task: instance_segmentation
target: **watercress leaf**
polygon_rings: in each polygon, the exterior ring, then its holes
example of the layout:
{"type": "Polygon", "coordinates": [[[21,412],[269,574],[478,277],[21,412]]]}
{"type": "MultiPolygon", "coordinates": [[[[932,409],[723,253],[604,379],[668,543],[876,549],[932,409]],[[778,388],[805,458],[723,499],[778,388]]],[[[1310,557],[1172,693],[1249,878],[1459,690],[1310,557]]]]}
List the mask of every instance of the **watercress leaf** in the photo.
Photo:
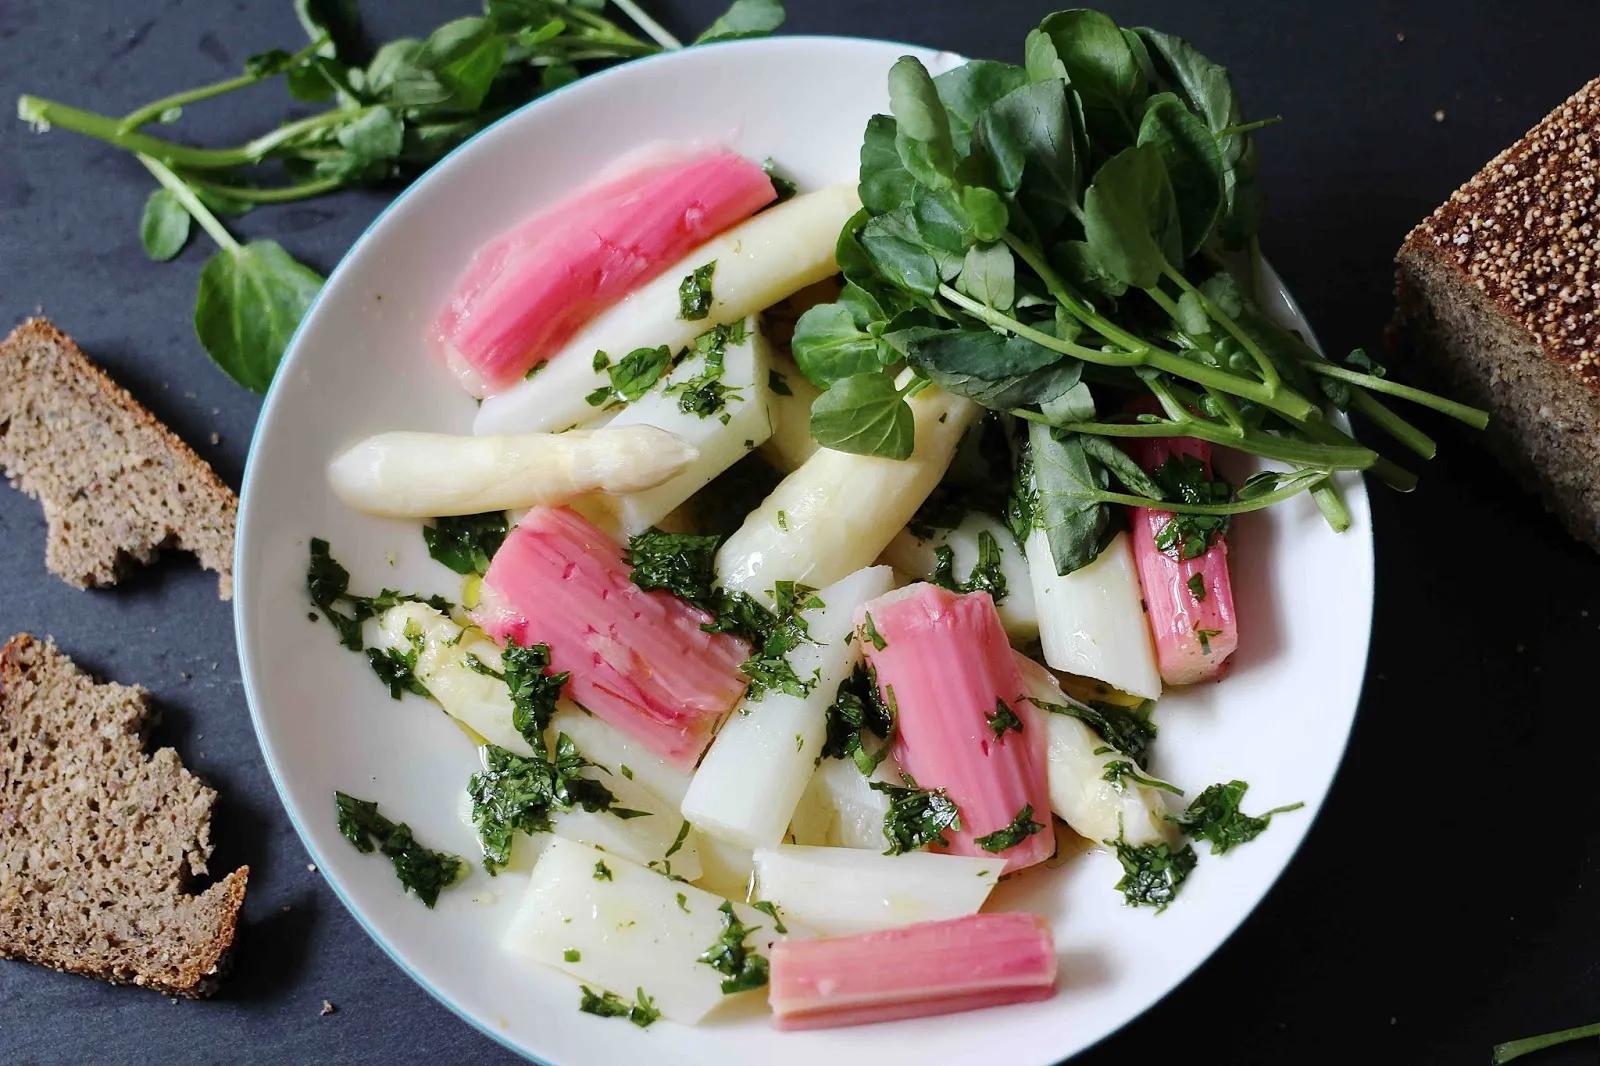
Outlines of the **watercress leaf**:
{"type": "Polygon", "coordinates": [[[1085,197],[1085,236],[1097,264],[1116,280],[1137,288],[1151,288],[1161,279],[1164,266],[1182,264],[1181,230],[1174,193],[1159,152],[1151,145],[1138,145],[1119,152],[1100,167],[1085,197]]]}
{"type": "Polygon", "coordinates": [[[1112,148],[1133,142],[1137,116],[1148,89],[1140,65],[1115,22],[1103,13],[1087,9],[1075,9],[1053,13],[1040,22],[1039,32],[1048,38],[1054,49],[1053,63],[1040,44],[1038,62],[1029,64],[1030,70],[1057,65],[1082,99],[1091,132],[1112,148]]]}
{"type": "Polygon", "coordinates": [[[997,192],[983,185],[967,185],[960,188],[960,205],[967,218],[972,235],[979,241],[997,241],[1005,235],[1009,220],[1009,212],[1005,202],[997,192]]]}
{"type": "Polygon", "coordinates": [[[166,261],[176,256],[186,243],[190,233],[191,217],[171,191],[163,187],[153,191],[145,203],[140,225],[140,239],[147,256],[155,261],[166,261]]]}
{"type": "Polygon", "coordinates": [[[1161,93],[1149,98],[1139,129],[1138,144],[1151,145],[1160,153],[1174,192],[1186,258],[1198,251],[1210,234],[1223,205],[1223,166],[1215,138],[1198,116],[1188,109],[1178,97],[1170,93],[1161,93]]]}
{"type": "Polygon", "coordinates": [[[1024,338],[999,334],[989,330],[919,330],[902,331],[885,339],[903,350],[909,362],[942,388],[998,410],[1047,401],[1069,390],[1080,379],[1082,364],[1024,338]]]}
{"type": "Polygon", "coordinates": [[[292,97],[309,102],[319,102],[329,100],[342,91],[347,91],[352,76],[349,68],[339,60],[324,56],[312,55],[289,67],[285,72],[285,83],[292,97]]]}
{"type": "Polygon", "coordinates": [[[975,59],[935,77],[932,82],[947,112],[952,139],[957,152],[964,155],[970,151],[975,126],[980,115],[992,104],[1027,82],[1027,75],[1023,68],[1007,63],[975,59]]]}
{"type": "Polygon", "coordinates": [[[233,249],[222,249],[207,262],[200,275],[194,314],[195,333],[213,360],[238,383],[257,392],[265,392],[293,333],[323,283],[323,277],[292,258],[277,242],[259,239],[233,249]]]}
{"type": "Polygon", "coordinates": [[[873,214],[882,214],[900,207],[910,201],[916,189],[916,180],[901,161],[896,145],[897,124],[891,116],[875,115],[869,119],[860,149],[859,194],[864,207],[873,214]]]}
{"type": "Polygon", "coordinates": [[[872,323],[880,321],[888,317],[881,303],[872,293],[853,282],[846,282],[842,288],[836,302],[849,310],[858,329],[867,330],[872,323]]]}
{"type": "Polygon", "coordinates": [[[1135,30],[1123,29],[1121,32],[1124,40],[1135,60],[1147,86],[1153,90],[1159,83],[1158,75],[1148,49],[1144,41],[1135,30]]]}
{"type": "Polygon", "coordinates": [[[1070,284],[1080,291],[1097,294],[1114,300],[1122,296],[1127,290],[1127,284],[1111,274],[1107,268],[1101,263],[1094,250],[1086,241],[1071,240],[1062,242],[1055,247],[1052,257],[1053,263],[1070,284]]]}
{"type": "Polygon", "coordinates": [[[310,40],[326,35],[327,40],[318,49],[318,54],[330,58],[339,57],[348,61],[360,52],[362,33],[357,0],[294,0],[294,12],[310,40]]]}
{"type": "Polygon", "coordinates": [[[417,69],[417,60],[422,48],[422,42],[414,38],[398,38],[381,45],[365,69],[363,81],[367,92],[377,99],[388,96],[394,88],[397,80],[410,71],[417,69]]]}
{"type": "Polygon", "coordinates": [[[1085,434],[1079,438],[1087,454],[1101,465],[1114,478],[1131,493],[1157,500],[1167,499],[1161,488],[1131,457],[1108,438],[1085,434]]]}
{"type": "Polygon", "coordinates": [[[968,250],[956,282],[957,288],[988,306],[1001,311],[1010,310],[1015,298],[1015,262],[1011,251],[1005,244],[998,242],[972,246],[968,250]]]}
{"type": "Polygon", "coordinates": [[[859,245],[876,274],[894,285],[922,296],[932,296],[943,279],[940,260],[953,257],[959,266],[960,259],[947,252],[930,247],[920,230],[910,208],[903,207],[870,219],[860,230],[859,245]]]}
{"type": "Polygon", "coordinates": [[[368,111],[353,121],[340,127],[337,136],[338,143],[364,162],[386,163],[400,155],[404,137],[404,123],[394,110],[383,106],[368,111]]]}
{"type": "Polygon", "coordinates": [[[698,44],[755,37],[769,34],[781,26],[785,18],[785,10],[780,0],[734,0],[730,7],[692,42],[698,44]]]}
{"type": "Polygon", "coordinates": [[[432,74],[445,93],[443,98],[432,101],[432,106],[440,111],[473,112],[480,107],[503,63],[507,45],[507,38],[496,31],[493,21],[479,17],[469,17],[451,21],[435,29],[425,40],[417,57],[420,65],[432,74]]]}
{"type": "Polygon", "coordinates": [[[1104,473],[1090,458],[1079,435],[1061,433],[1039,423],[1030,423],[1028,433],[1037,498],[1035,524],[1045,529],[1057,573],[1064,576],[1092,562],[1101,550],[1110,520],[1109,508],[1098,500],[1097,493],[1105,489],[1104,473]]]}
{"type": "Polygon", "coordinates": [[[900,57],[891,69],[887,80],[891,109],[897,123],[897,148],[906,167],[919,181],[929,185],[947,185],[955,176],[956,156],[949,118],[926,67],[912,56],[900,57]]]}
{"type": "Polygon", "coordinates": [[[244,66],[244,73],[257,78],[266,78],[281,72],[288,67],[292,58],[290,53],[282,49],[272,49],[248,57],[244,66]]]}
{"type": "Polygon", "coordinates": [[[1192,337],[1199,337],[1211,332],[1211,321],[1200,298],[1194,292],[1185,291],[1177,302],[1176,323],[1181,330],[1192,337]]]}
{"type": "Polygon", "coordinates": [[[814,401],[810,421],[812,434],[820,445],[839,451],[896,459],[907,459],[913,451],[915,429],[912,411],[887,375],[875,372],[854,375],[837,381],[814,401]]]}
{"type": "Polygon", "coordinates": [[[988,107],[978,119],[975,138],[993,162],[996,180],[1002,190],[1015,198],[1029,219],[1042,230],[1052,230],[1071,214],[1077,214],[1081,183],[1081,165],[1074,138],[1066,85],[1054,79],[1020,87],[988,107]]]}
{"type": "Polygon", "coordinates": [[[792,342],[792,352],[799,369],[813,384],[825,389],[840,379],[881,369],[879,340],[858,327],[855,313],[842,302],[811,306],[797,321],[792,342]]]}
{"type": "Polygon", "coordinates": [[[1048,417],[1059,422],[1092,421],[1096,412],[1095,402],[1088,384],[1081,381],[1059,396],[1041,404],[1041,410],[1048,417]]]}
{"type": "MultiPolygon", "coordinates": [[[[948,280],[959,272],[962,258],[969,247],[979,239],[970,216],[961,199],[961,193],[969,190],[952,189],[925,191],[911,202],[909,219],[916,238],[934,255],[942,278],[948,280]]],[[[1004,206],[995,199],[1001,214],[1000,232],[1004,227],[1004,206]]]]}

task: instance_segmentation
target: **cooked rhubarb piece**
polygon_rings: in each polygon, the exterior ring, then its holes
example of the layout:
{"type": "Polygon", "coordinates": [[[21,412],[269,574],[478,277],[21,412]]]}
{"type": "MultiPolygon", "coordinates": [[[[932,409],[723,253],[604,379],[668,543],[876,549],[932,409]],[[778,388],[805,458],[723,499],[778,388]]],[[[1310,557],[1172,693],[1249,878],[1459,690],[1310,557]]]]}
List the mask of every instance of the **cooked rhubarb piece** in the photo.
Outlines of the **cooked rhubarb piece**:
{"type": "Polygon", "coordinates": [[[960,828],[944,834],[951,854],[996,855],[1006,859],[1007,873],[1040,862],[1053,853],[1044,728],[1041,713],[1031,702],[993,602],[985,591],[961,595],[921,582],[871,601],[858,614],[857,638],[876,675],[886,705],[898,715],[897,761],[922,789],[943,789],[959,808],[960,828]]]}
{"type": "Polygon", "coordinates": [[[566,199],[480,248],[434,323],[434,334],[441,352],[464,387],[478,397],[493,394],[513,385],[550,356],[586,322],[710,238],[772,202],[776,192],[761,167],[724,148],[665,158],[566,199]]]}
{"type": "Polygon", "coordinates": [[[782,941],[772,945],[769,999],[778,1029],[793,1030],[844,1026],[949,1013],[1048,998],[1053,993],[1058,963],[1050,928],[1041,916],[1025,913],[978,914],[846,937],[782,941]]]}
{"type": "MultiPolygon", "coordinates": [[[[1182,685],[1219,677],[1239,641],[1227,560],[1227,543],[1218,519],[1177,515],[1164,511],[1136,508],[1132,517],[1134,552],[1162,680],[1168,685],[1182,685]]],[[[1211,444],[1190,438],[1157,438],[1138,442],[1130,451],[1143,467],[1192,502],[1210,502],[1201,498],[1212,475],[1211,444]]]]}
{"type": "Polygon", "coordinates": [[[537,508],[528,513],[502,544],[485,576],[475,620],[493,639],[525,645],[546,644],[550,649],[550,671],[571,673],[565,695],[678,766],[691,767],[720,721],[742,695],[746,681],[737,668],[749,653],[746,645],[733,637],[701,631],[709,616],[669,593],[642,590],[632,583],[622,548],[568,508],[537,508]]]}

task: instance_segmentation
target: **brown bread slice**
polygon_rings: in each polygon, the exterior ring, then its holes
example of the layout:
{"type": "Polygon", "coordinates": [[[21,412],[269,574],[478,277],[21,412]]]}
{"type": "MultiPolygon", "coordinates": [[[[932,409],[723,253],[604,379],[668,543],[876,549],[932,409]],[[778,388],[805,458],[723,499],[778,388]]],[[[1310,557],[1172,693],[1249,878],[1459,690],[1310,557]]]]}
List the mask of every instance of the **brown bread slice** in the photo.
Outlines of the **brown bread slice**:
{"type": "Polygon", "coordinates": [[[159,549],[172,544],[195,554],[203,566],[219,574],[219,595],[230,598],[237,497],[199,456],[84,355],[74,342],[43,318],[34,318],[17,327],[0,346],[0,468],[21,490],[41,500],[48,524],[46,561],[50,570],[77,587],[113,584],[125,558],[148,563],[159,549]]]}
{"type": "Polygon", "coordinates": [[[18,958],[119,983],[144,985],[178,996],[208,995],[234,936],[249,869],[239,869],[198,895],[186,892],[186,881],[206,872],[214,791],[188,773],[170,747],[146,756],[142,741],[150,710],[144,689],[93,681],[51,643],[19,633],[0,652],[0,958],[18,958]]]}
{"type": "Polygon", "coordinates": [[[1585,86],[1489,163],[1408,235],[1397,256],[1396,342],[1433,363],[1466,398],[1492,410],[1491,439],[1508,463],[1534,486],[1575,535],[1600,549],[1600,80],[1585,86]]]}

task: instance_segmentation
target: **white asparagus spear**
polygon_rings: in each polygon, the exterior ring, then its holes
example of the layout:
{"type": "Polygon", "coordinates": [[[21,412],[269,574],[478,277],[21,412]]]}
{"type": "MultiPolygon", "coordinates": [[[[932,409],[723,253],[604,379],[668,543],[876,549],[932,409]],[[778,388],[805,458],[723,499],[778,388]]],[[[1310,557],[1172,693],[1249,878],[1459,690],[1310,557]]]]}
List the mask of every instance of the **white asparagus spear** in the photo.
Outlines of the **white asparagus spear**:
{"type": "Polygon", "coordinates": [[[915,447],[909,459],[898,460],[820,449],[784,480],[722,545],[715,561],[720,584],[771,604],[771,589],[778,580],[792,580],[815,586],[828,585],[874,561],[943,477],[964,431],[980,411],[976,404],[930,385],[910,400],[915,422],[915,447]]]}
{"type": "Polygon", "coordinates": [[[567,734],[590,761],[606,767],[612,774],[634,781],[665,801],[675,811],[689,786],[690,774],[665,760],[625,733],[567,700],[562,700],[552,719],[547,735],[552,743],[560,732],[567,734]]]}
{"type": "Polygon", "coordinates": [[[908,576],[924,580],[931,578],[937,563],[937,552],[940,547],[949,547],[953,553],[954,575],[957,580],[967,580],[979,558],[980,536],[985,533],[992,537],[1000,556],[1000,571],[1006,580],[1006,595],[995,603],[1003,626],[1013,641],[1028,641],[1038,635],[1039,623],[1027,558],[1008,528],[992,515],[974,511],[968,513],[954,529],[933,529],[925,540],[909,529],[901,531],[883,552],[882,560],[908,576]]]}
{"type": "MultiPolygon", "coordinates": [[[[1134,846],[1171,838],[1170,824],[1164,819],[1167,809],[1160,791],[1125,781],[1117,783],[1105,780],[1106,765],[1129,757],[1108,747],[1106,741],[1080,719],[1061,713],[1045,713],[1049,790],[1052,808],[1077,834],[1100,844],[1121,837],[1134,846]]],[[[1028,696],[1039,703],[1061,707],[1075,704],[1047,669],[1022,654],[1015,653],[1028,696]]]]}
{"type": "Polygon", "coordinates": [[[796,676],[811,687],[803,697],[770,689],[758,699],[744,698],[718,733],[692,781],[682,804],[682,813],[698,830],[749,848],[778,845],[813,772],[826,737],[827,709],[861,654],[852,634],[856,609],[893,587],[892,568],[876,565],[859,571],[815,593],[824,606],[800,613],[811,636],[785,656],[796,676]]]}
{"type": "Polygon", "coordinates": [[[561,434],[533,433],[474,437],[403,431],[377,434],[352,446],[328,464],[329,485],[344,502],[357,510],[381,516],[423,518],[556,504],[593,490],[622,493],[647,489],[674,477],[698,457],[697,448],[666,431],[646,424],[561,434]]]}
{"type": "Polygon", "coordinates": [[[1038,616],[1039,634],[1046,663],[1056,669],[1093,678],[1145,699],[1159,698],[1162,689],[1127,533],[1119,533],[1093,562],[1064,576],[1058,575],[1045,531],[1036,528],[1027,538],[1026,551],[1038,616]]]}
{"type": "Polygon", "coordinates": [[[922,851],[891,855],[860,849],[786,845],[754,852],[758,897],[776,903],[784,914],[825,935],[845,935],[973,914],[980,908],[1004,869],[1005,859],[953,855],[922,851]]]}
{"type": "Polygon", "coordinates": [[[822,392],[804,376],[792,360],[775,352],[772,359],[774,372],[779,376],[787,392],[775,391],[770,400],[774,425],[772,435],[761,448],[761,454],[779,471],[787,473],[797,469],[820,448],[810,430],[810,415],[812,404],[822,392]]]}
{"type": "Polygon", "coordinates": [[[891,754],[880,763],[870,778],[862,775],[853,760],[824,758],[813,774],[791,820],[790,831],[795,844],[883,850],[885,843],[884,824],[889,808],[889,796],[871,788],[872,781],[900,784],[898,767],[891,754]]]}
{"type": "Polygon", "coordinates": [[[727,390],[723,411],[706,416],[681,409],[681,394],[669,391],[672,386],[684,384],[703,374],[707,368],[706,354],[694,352],[674,369],[665,382],[625,408],[606,425],[609,432],[632,426],[652,426],[668,432],[697,451],[697,457],[671,478],[653,486],[592,501],[596,509],[606,511],[613,519],[598,523],[625,538],[651,527],[771,435],[773,424],[770,408],[769,347],[753,316],[743,321],[742,340],[726,344],[720,381],[727,390]]]}
{"type": "MultiPolygon", "coordinates": [[[[720,989],[724,975],[698,958],[720,939],[723,931],[722,898],[690,884],[675,881],[627,860],[572,841],[552,839],[535,863],[524,899],[506,931],[502,946],[513,955],[565,971],[581,981],[615,993],[631,1003],[640,988],[667,1018],[686,1023],[696,1022],[727,998],[720,989]]],[[[744,941],[765,957],[778,937],[771,917],[746,905],[734,903],[735,916],[748,927],[761,927],[744,941]]],[[[804,935],[785,912],[784,919],[790,935],[804,935]]]]}
{"type": "Polygon", "coordinates": [[[860,207],[854,184],[842,184],[799,196],[760,213],[708,242],[596,318],[528,379],[485,401],[477,414],[473,432],[484,434],[541,430],[557,431],[589,422],[601,412],[585,398],[608,380],[603,370],[594,369],[594,353],[604,350],[614,361],[639,348],[665,345],[674,353],[710,327],[743,319],[836,272],[835,247],[841,226],[860,207]],[[680,316],[679,286],[683,278],[710,261],[716,261],[708,316],[687,321],[680,316]]]}

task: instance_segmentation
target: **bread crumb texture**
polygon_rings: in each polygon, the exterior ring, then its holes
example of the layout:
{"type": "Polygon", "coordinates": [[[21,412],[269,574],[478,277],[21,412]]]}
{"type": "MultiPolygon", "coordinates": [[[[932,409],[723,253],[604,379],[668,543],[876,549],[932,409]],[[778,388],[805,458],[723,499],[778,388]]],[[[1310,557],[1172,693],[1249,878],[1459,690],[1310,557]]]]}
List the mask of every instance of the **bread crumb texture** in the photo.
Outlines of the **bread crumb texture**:
{"type": "Polygon", "coordinates": [[[114,584],[126,561],[149,562],[162,547],[176,547],[193,553],[203,566],[219,574],[219,595],[230,598],[237,497],[198,455],[86,357],[76,344],[44,318],[33,318],[18,326],[0,346],[0,468],[18,488],[41,501],[47,523],[46,563],[50,570],[78,588],[114,584]]]}
{"type": "Polygon", "coordinates": [[[1433,246],[1503,312],[1522,326],[1552,359],[1558,360],[1589,387],[1600,391],[1600,227],[1600,80],[1586,85],[1490,162],[1407,236],[1405,249],[1433,246]]]}
{"type": "Polygon", "coordinates": [[[94,681],[51,643],[19,633],[0,652],[0,957],[24,959],[62,970],[153,988],[170,995],[201,996],[211,992],[234,937],[249,870],[242,867],[197,895],[188,891],[191,880],[206,873],[214,792],[188,773],[170,747],[146,755],[143,738],[151,715],[144,689],[94,681]]]}

